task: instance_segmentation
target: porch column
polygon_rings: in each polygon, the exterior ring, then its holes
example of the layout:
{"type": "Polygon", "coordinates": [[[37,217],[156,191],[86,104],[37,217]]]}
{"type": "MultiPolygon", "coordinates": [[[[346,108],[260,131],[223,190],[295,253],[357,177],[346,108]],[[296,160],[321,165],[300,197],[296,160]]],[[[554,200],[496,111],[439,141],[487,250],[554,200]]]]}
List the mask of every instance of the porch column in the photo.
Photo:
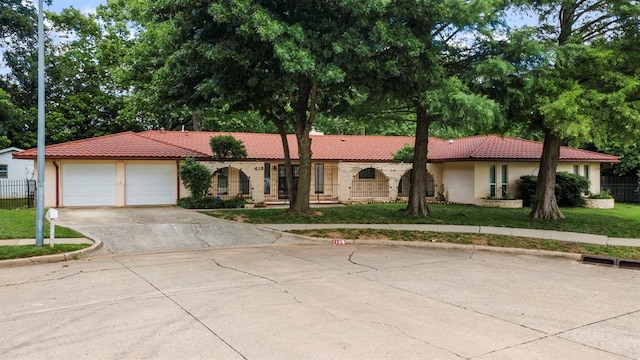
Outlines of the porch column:
{"type": "Polygon", "coordinates": [[[351,189],[350,189],[354,176],[360,171],[360,167],[356,166],[352,163],[344,163],[340,162],[338,165],[338,191],[337,196],[339,201],[344,202],[349,201],[351,193],[351,189]]]}
{"type": "Polygon", "coordinates": [[[392,201],[398,198],[398,186],[400,181],[407,170],[411,169],[412,165],[408,164],[401,163],[397,164],[384,164],[381,168],[385,176],[387,176],[389,184],[389,197],[392,201]]]}
{"type": "Polygon", "coordinates": [[[255,162],[257,163],[237,163],[236,166],[242,170],[249,178],[251,188],[250,191],[253,201],[257,203],[265,201],[264,190],[264,163],[260,162],[261,163],[255,162]]]}

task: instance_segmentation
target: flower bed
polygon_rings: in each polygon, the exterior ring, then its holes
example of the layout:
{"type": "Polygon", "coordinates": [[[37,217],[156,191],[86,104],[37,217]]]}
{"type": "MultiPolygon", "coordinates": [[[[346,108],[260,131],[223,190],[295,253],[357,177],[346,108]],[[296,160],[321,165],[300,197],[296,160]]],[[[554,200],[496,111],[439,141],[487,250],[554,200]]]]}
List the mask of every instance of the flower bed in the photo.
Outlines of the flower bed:
{"type": "Polygon", "coordinates": [[[478,206],[484,207],[505,208],[523,208],[523,199],[480,199],[478,206]]]}
{"type": "Polygon", "coordinates": [[[586,198],[585,201],[584,207],[588,208],[599,209],[613,209],[615,204],[615,200],[613,198],[607,199],[598,199],[586,198]]]}

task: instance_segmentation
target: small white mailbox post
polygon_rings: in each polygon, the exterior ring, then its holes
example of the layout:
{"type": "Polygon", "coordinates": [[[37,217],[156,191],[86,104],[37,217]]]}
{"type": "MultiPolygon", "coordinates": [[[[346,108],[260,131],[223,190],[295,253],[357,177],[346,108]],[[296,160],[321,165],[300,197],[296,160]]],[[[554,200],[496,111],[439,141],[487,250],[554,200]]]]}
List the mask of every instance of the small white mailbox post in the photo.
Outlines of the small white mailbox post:
{"type": "Polygon", "coordinates": [[[54,248],[55,228],[55,221],[58,217],[58,212],[57,210],[52,208],[47,211],[46,216],[50,223],[50,248],[54,248]]]}

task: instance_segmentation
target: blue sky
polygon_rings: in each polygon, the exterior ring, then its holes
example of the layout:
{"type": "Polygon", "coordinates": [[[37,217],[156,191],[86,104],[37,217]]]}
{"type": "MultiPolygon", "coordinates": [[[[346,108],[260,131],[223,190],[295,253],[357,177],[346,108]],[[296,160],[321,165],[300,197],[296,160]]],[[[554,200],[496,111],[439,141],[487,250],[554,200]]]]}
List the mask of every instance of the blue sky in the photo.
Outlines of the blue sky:
{"type": "MultiPolygon", "coordinates": [[[[95,9],[101,4],[106,3],[106,0],[53,0],[51,5],[49,6],[45,4],[45,9],[56,12],[60,12],[64,8],[70,7],[72,6],[77,9],[84,13],[88,13],[95,12],[95,9]]],[[[6,74],[8,71],[8,69],[4,67],[2,56],[2,50],[0,47],[0,74],[6,74]]],[[[27,0],[34,4],[37,7],[39,3],[39,0],[27,0]]]]}
{"type": "MultiPolygon", "coordinates": [[[[45,4],[45,9],[50,10],[55,12],[59,12],[64,8],[70,7],[72,6],[80,11],[85,13],[90,12],[94,12],[96,7],[101,4],[106,3],[106,0],[53,0],[51,6],[46,6],[45,4]]],[[[31,0],[35,2],[37,7],[37,0],[31,0]]]]}

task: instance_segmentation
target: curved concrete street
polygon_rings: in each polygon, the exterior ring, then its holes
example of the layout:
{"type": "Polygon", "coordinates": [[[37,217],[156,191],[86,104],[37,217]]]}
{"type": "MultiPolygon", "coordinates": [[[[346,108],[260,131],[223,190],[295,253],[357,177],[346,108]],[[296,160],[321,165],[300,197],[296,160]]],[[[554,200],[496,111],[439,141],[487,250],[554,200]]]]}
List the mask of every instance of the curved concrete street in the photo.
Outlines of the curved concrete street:
{"type": "MultiPolygon", "coordinates": [[[[640,359],[640,271],[584,265],[573,260],[486,252],[469,252],[395,246],[266,245],[143,254],[103,254],[75,261],[0,269],[0,355],[9,359],[466,359],[640,359]]],[[[255,235],[250,227],[237,230],[255,235]]]]}

